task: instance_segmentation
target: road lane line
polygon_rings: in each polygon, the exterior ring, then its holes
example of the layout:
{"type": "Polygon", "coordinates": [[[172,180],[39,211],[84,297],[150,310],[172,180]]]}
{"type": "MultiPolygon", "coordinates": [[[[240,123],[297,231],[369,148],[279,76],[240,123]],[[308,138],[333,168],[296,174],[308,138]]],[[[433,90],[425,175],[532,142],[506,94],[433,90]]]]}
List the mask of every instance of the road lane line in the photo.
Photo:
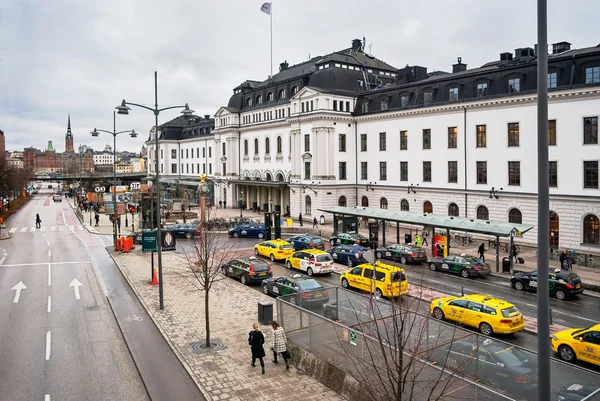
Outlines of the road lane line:
{"type": "Polygon", "coordinates": [[[46,360],[48,360],[50,359],[51,343],[51,331],[48,331],[46,337],[46,360]]]}
{"type": "Polygon", "coordinates": [[[47,312],[50,313],[51,311],[51,296],[48,296],[47,312]]]}
{"type": "Polygon", "coordinates": [[[50,244],[48,240],[47,241],[47,245],[50,246],[50,244]]]}
{"type": "Polygon", "coordinates": [[[92,262],[90,261],[69,261],[67,262],[51,262],[35,263],[15,264],[11,264],[3,265],[3,267],[14,267],[33,266],[44,266],[53,265],[74,264],[88,264],[92,262]]]}
{"type": "Polygon", "coordinates": [[[0,259],[0,265],[2,265],[6,258],[6,255],[4,256],[0,259]]]}
{"type": "Polygon", "coordinates": [[[40,229],[40,231],[44,232],[46,229],[45,225],[44,227],[43,225],[40,229]]]}
{"type": "Polygon", "coordinates": [[[51,395],[47,394],[45,396],[45,400],[43,401],[51,401],[50,396],[51,395]]]}
{"type": "Polygon", "coordinates": [[[51,286],[51,264],[48,264],[48,286],[51,286]]]}
{"type": "Polygon", "coordinates": [[[48,256],[51,257],[51,250],[48,250],[48,256]]]}

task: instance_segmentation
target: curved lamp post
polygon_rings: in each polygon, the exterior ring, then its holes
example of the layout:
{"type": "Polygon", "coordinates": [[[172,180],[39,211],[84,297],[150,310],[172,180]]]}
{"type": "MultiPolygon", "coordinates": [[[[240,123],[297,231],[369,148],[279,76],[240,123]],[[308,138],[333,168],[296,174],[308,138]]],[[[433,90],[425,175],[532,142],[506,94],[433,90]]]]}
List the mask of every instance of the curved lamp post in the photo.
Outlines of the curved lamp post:
{"type": "Polygon", "coordinates": [[[116,247],[117,235],[117,215],[116,188],[117,184],[116,177],[116,139],[117,135],[122,134],[129,133],[132,138],[136,138],[137,134],[135,130],[131,130],[116,132],[116,115],[113,111],[113,131],[104,130],[95,128],[90,134],[94,137],[98,137],[100,133],[105,133],[109,134],[113,136],[113,189],[112,193],[113,205],[113,242],[116,247]]]}
{"type": "Polygon", "coordinates": [[[164,309],[164,298],[163,287],[162,266],[161,235],[160,193],[159,188],[160,179],[159,172],[159,161],[158,154],[159,144],[158,117],[161,111],[184,108],[181,112],[184,116],[192,115],[194,111],[190,109],[187,103],[183,106],[172,106],[159,109],[158,104],[157,77],[157,73],[155,70],[154,75],[155,99],[154,108],[139,104],[128,102],[123,98],[121,105],[116,107],[117,114],[128,115],[131,106],[136,106],[153,112],[155,119],[155,175],[156,197],[157,225],[157,244],[158,262],[159,296],[160,310],[164,309]]]}

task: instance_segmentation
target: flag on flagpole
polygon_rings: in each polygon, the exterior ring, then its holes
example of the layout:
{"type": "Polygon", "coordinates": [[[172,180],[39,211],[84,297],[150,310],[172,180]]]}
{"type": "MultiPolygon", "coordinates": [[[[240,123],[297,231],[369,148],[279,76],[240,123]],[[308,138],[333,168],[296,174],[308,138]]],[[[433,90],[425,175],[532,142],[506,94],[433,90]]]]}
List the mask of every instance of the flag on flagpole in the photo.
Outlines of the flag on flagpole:
{"type": "Polygon", "coordinates": [[[261,11],[269,15],[271,14],[271,3],[269,2],[265,2],[261,7],[261,11]]]}

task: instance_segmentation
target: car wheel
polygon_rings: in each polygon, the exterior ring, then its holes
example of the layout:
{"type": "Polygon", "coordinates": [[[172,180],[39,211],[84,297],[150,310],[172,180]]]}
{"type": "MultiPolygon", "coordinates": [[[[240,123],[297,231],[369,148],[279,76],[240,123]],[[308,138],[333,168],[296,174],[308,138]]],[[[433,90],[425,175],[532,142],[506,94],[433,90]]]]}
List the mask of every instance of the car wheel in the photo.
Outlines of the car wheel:
{"type": "Polygon", "coordinates": [[[407,260],[405,256],[402,256],[400,259],[401,264],[407,264],[407,260]]]}
{"type": "Polygon", "coordinates": [[[286,263],[286,267],[289,269],[293,268],[292,267],[292,265],[290,261],[288,260],[286,263]]]}
{"type": "Polygon", "coordinates": [[[258,238],[260,239],[264,238],[265,234],[261,232],[259,233],[258,234],[258,238]]]}
{"type": "Polygon", "coordinates": [[[469,278],[469,273],[467,269],[462,269],[460,273],[460,275],[464,278],[469,278]]]}
{"type": "Polygon", "coordinates": [[[436,271],[437,269],[437,265],[435,263],[431,263],[430,262],[429,267],[431,271],[436,271]]]}
{"type": "Polygon", "coordinates": [[[517,290],[522,291],[524,290],[524,284],[520,281],[516,281],[514,284],[514,288],[517,290]]]}
{"type": "Polygon", "coordinates": [[[346,289],[350,288],[349,287],[349,283],[347,279],[345,278],[343,278],[342,281],[342,287],[346,289]]]}
{"type": "Polygon", "coordinates": [[[332,311],[328,310],[326,312],[325,310],[324,317],[325,317],[330,320],[334,321],[336,320],[334,315],[332,311]]]}
{"type": "Polygon", "coordinates": [[[489,336],[493,334],[493,330],[491,326],[487,323],[484,322],[480,324],[479,328],[480,332],[484,335],[489,336]]]}
{"type": "Polygon", "coordinates": [[[273,262],[275,262],[275,258],[273,254],[270,255],[270,260],[273,262]]]}
{"type": "Polygon", "coordinates": [[[267,284],[263,284],[262,287],[262,291],[265,295],[269,295],[269,291],[268,286],[267,284]]]}
{"type": "Polygon", "coordinates": [[[259,252],[257,248],[254,249],[254,253],[257,257],[259,254],[259,252]]]}
{"type": "Polygon", "coordinates": [[[336,240],[332,239],[330,241],[331,246],[335,246],[335,241],[336,240]]]}
{"type": "Polygon", "coordinates": [[[565,300],[567,297],[567,295],[565,291],[561,289],[557,289],[555,295],[557,299],[561,300],[565,300]]]}
{"type": "Polygon", "coordinates": [[[190,239],[192,238],[192,234],[188,232],[188,233],[185,234],[186,239],[190,239]]]}
{"type": "Polygon", "coordinates": [[[309,276],[313,276],[314,272],[313,272],[312,268],[308,267],[307,270],[308,277],[309,276]]]}
{"type": "Polygon", "coordinates": [[[375,293],[375,298],[377,299],[381,299],[383,296],[382,291],[378,288],[376,288],[375,293]]]}
{"type": "Polygon", "coordinates": [[[438,307],[436,307],[433,312],[433,316],[437,319],[440,320],[444,320],[444,312],[438,307]]]}
{"type": "Polygon", "coordinates": [[[381,252],[377,252],[376,254],[376,258],[379,259],[383,258],[382,257],[382,253],[381,252]]]}
{"type": "Polygon", "coordinates": [[[570,362],[574,361],[576,358],[576,356],[572,348],[566,345],[561,345],[558,350],[558,353],[561,359],[565,361],[570,362]]]}
{"type": "Polygon", "coordinates": [[[245,274],[241,276],[240,281],[243,285],[246,285],[247,283],[247,277],[245,274]]]}
{"type": "Polygon", "coordinates": [[[239,238],[240,236],[240,234],[238,232],[234,232],[233,235],[234,238],[239,238]]]}

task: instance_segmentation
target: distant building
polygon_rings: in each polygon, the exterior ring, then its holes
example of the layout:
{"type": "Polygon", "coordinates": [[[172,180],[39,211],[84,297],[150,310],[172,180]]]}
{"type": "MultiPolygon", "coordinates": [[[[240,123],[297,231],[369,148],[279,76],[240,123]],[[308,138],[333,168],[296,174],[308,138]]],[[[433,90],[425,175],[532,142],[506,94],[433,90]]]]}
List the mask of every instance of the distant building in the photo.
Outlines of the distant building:
{"type": "Polygon", "coordinates": [[[133,174],[134,173],[141,172],[145,172],[145,162],[144,158],[138,157],[134,157],[129,160],[129,164],[131,165],[133,174]]]}
{"type": "Polygon", "coordinates": [[[4,133],[1,129],[0,132],[0,163],[3,163],[6,159],[5,139],[4,133]]]}
{"type": "Polygon", "coordinates": [[[132,173],[132,165],[128,162],[120,162],[116,164],[116,172],[119,173],[132,173]]]}
{"type": "Polygon", "coordinates": [[[102,152],[94,152],[93,157],[94,163],[96,166],[105,165],[112,165],[114,161],[114,156],[112,152],[108,152],[104,151],[102,152]]]}
{"type": "Polygon", "coordinates": [[[18,158],[10,157],[6,159],[6,163],[7,165],[12,166],[16,168],[23,168],[24,166],[24,164],[22,158],[18,158]]]}

